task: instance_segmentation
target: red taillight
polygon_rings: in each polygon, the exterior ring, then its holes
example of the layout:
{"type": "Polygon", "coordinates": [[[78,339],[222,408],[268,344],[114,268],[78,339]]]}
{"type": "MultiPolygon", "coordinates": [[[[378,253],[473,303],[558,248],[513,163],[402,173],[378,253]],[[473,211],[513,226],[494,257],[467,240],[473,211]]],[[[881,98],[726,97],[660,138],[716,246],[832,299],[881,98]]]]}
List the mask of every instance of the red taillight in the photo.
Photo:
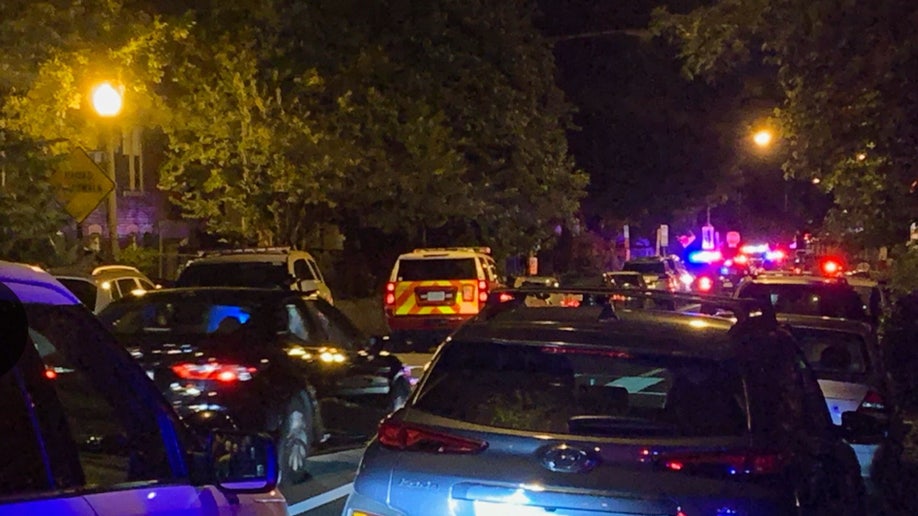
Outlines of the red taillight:
{"type": "Polygon", "coordinates": [[[234,364],[225,364],[213,362],[203,364],[185,363],[176,364],[171,367],[172,371],[180,378],[186,380],[198,380],[217,381],[225,383],[232,383],[238,381],[247,381],[252,379],[252,373],[256,372],[257,368],[234,364]]]}
{"type": "Polygon", "coordinates": [[[708,292],[713,289],[714,283],[712,279],[708,277],[704,276],[698,279],[697,287],[699,291],[704,292],[708,292]]]}
{"type": "Polygon", "coordinates": [[[478,288],[479,292],[478,297],[479,304],[483,304],[487,302],[488,298],[488,282],[484,280],[479,280],[478,284],[478,288]]]}
{"type": "Polygon", "coordinates": [[[387,282],[386,287],[385,305],[389,306],[394,305],[396,300],[394,292],[396,287],[394,282],[387,282]]]}
{"type": "Polygon", "coordinates": [[[514,299],[514,295],[504,292],[499,294],[499,300],[501,303],[511,301],[514,299]]]}
{"type": "Polygon", "coordinates": [[[859,411],[882,411],[886,410],[885,401],[884,397],[878,392],[874,390],[869,390],[866,394],[859,407],[858,408],[859,411]]]}
{"type": "Polygon", "coordinates": [[[378,429],[377,438],[380,444],[386,448],[404,451],[412,451],[447,454],[468,454],[481,452],[488,447],[488,443],[484,441],[451,435],[414,425],[395,419],[388,418],[381,423],[378,429]]]}
{"type": "Polygon", "coordinates": [[[54,369],[50,368],[46,368],[44,374],[47,379],[53,380],[56,379],[58,375],[54,369]]]}
{"type": "Polygon", "coordinates": [[[839,273],[841,269],[841,267],[839,263],[835,261],[831,260],[827,260],[822,263],[822,270],[825,274],[832,275],[839,273]]]}
{"type": "Polygon", "coordinates": [[[786,459],[782,454],[771,452],[736,451],[720,451],[716,452],[696,452],[665,454],[660,457],[657,462],[667,470],[706,475],[741,476],[769,475],[776,474],[782,471],[786,465],[786,459]]]}

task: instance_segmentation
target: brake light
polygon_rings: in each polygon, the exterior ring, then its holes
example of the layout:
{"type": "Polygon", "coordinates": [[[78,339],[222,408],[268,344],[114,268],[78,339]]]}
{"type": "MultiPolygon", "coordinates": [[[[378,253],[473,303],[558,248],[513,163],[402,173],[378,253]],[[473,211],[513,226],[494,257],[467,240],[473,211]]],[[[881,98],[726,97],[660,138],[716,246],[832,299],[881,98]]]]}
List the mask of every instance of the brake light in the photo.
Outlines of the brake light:
{"type": "Polygon", "coordinates": [[[886,410],[885,401],[884,397],[878,392],[874,390],[869,390],[862,401],[858,408],[858,411],[882,411],[886,410]]]}
{"type": "Polygon", "coordinates": [[[56,379],[58,375],[56,371],[52,368],[46,368],[44,374],[47,379],[52,380],[56,379]]]}
{"type": "Polygon", "coordinates": [[[483,280],[479,280],[478,285],[479,294],[478,298],[480,305],[486,302],[488,298],[488,285],[487,281],[483,280]]]}
{"type": "Polygon", "coordinates": [[[386,287],[385,305],[389,306],[394,305],[396,300],[394,292],[395,292],[395,282],[387,282],[386,287]]]}
{"type": "Polygon", "coordinates": [[[713,289],[714,283],[712,279],[708,277],[704,276],[698,279],[697,286],[699,291],[704,292],[708,292],[713,289]]]}
{"type": "Polygon", "coordinates": [[[696,452],[665,454],[657,458],[657,463],[667,470],[712,476],[748,476],[771,475],[779,473],[783,470],[787,462],[785,456],[776,452],[758,451],[716,451],[714,452],[696,452]]]}
{"type": "Polygon", "coordinates": [[[445,454],[469,454],[481,452],[487,448],[488,443],[484,441],[451,435],[404,422],[393,418],[388,418],[380,423],[377,434],[378,441],[383,447],[401,451],[412,451],[445,454]]]}
{"type": "Polygon", "coordinates": [[[252,379],[252,373],[256,372],[257,368],[234,364],[225,364],[213,362],[203,364],[185,363],[174,364],[171,368],[174,373],[180,378],[186,380],[199,380],[216,381],[224,383],[233,383],[237,381],[248,381],[252,379]]]}
{"type": "Polygon", "coordinates": [[[499,300],[501,303],[511,301],[514,299],[514,295],[504,292],[499,294],[499,300]]]}

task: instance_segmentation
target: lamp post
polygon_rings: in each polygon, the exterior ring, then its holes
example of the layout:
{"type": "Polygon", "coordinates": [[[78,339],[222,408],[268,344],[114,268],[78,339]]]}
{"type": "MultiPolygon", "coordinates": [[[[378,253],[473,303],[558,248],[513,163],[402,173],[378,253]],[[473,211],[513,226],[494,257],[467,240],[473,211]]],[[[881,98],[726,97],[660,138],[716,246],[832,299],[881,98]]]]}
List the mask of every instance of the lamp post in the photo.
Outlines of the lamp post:
{"type": "MultiPolygon", "coordinates": [[[[109,229],[110,249],[112,260],[117,260],[120,251],[119,247],[117,225],[117,186],[115,168],[115,134],[112,126],[106,126],[107,130],[103,140],[106,164],[106,173],[115,186],[107,197],[107,224],[109,229]]],[[[91,97],[93,108],[100,117],[107,119],[112,119],[120,113],[123,101],[122,92],[109,82],[103,82],[93,88],[91,97]]]]}

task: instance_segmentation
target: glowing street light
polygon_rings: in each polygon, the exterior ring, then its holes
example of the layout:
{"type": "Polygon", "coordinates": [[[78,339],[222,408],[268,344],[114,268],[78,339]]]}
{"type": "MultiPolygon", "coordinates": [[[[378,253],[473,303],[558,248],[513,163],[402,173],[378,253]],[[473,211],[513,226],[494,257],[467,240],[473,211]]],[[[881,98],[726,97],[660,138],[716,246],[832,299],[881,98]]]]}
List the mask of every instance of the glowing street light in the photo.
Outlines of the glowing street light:
{"type": "Polygon", "coordinates": [[[123,101],[121,92],[108,82],[104,82],[93,88],[91,97],[93,107],[98,114],[103,117],[113,117],[119,114],[121,110],[123,101]]]}
{"type": "MultiPolygon", "coordinates": [[[[104,143],[104,148],[106,156],[106,172],[110,180],[116,185],[108,195],[107,202],[107,223],[109,231],[111,259],[116,261],[120,253],[117,226],[118,221],[117,212],[117,185],[115,165],[115,144],[114,127],[111,127],[113,134],[105,136],[104,143]]],[[[122,90],[114,86],[109,82],[102,82],[93,88],[91,94],[92,105],[97,114],[101,117],[110,119],[116,117],[121,111],[123,103],[122,90]]]]}
{"type": "Polygon", "coordinates": [[[753,136],[753,140],[756,145],[760,147],[764,148],[770,145],[773,139],[773,135],[771,131],[764,129],[756,132],[753,136]]]}

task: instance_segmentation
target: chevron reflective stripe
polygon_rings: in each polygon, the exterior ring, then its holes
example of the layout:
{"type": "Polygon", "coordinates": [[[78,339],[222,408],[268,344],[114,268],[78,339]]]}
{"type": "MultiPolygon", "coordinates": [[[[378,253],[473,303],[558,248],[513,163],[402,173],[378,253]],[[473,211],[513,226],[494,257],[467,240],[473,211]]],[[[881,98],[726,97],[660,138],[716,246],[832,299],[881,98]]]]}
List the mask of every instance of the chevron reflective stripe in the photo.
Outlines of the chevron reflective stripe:
{"type": "Polygon", "coordinates": [[[474,314],[479,312],[477,280],[430,280],[428,281],[405,281],[396,283],[394,292],[395,298],[394,315],[441,315],[474,314]],[[420,293],[436,292],[439,290],[453,295],[452,303],[444,301],[441,305],[437,301],[427,302],[421,301],[420,293]]]}

